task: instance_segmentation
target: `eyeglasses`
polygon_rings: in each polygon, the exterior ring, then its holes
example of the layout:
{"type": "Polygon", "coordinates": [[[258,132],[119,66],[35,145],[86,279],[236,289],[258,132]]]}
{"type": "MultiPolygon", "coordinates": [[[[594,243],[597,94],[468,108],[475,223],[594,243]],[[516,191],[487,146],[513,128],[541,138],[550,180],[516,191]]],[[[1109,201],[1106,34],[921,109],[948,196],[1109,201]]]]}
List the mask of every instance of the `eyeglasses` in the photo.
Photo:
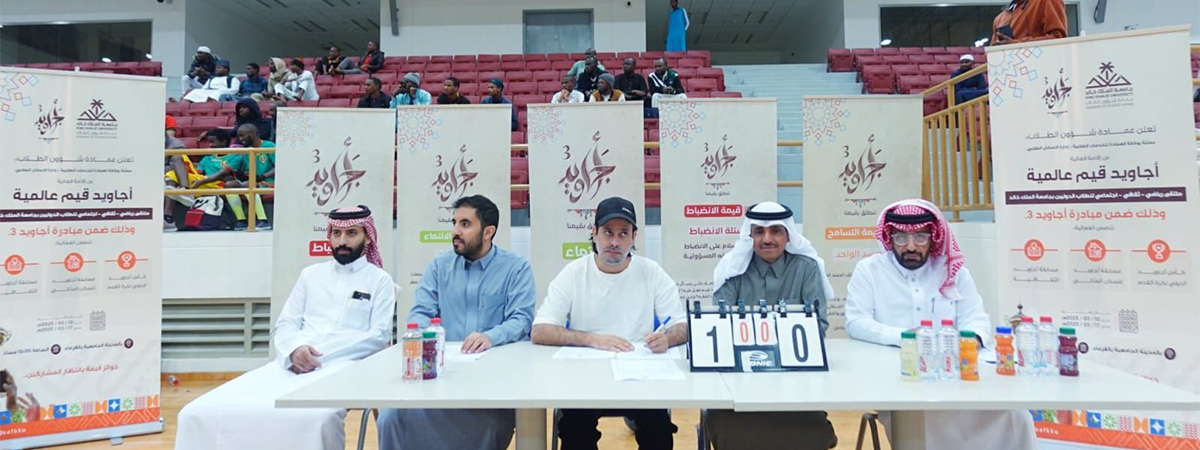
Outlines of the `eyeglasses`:
{"type": "Polygon", "coordinates": [[[891,240],[894,246],[905,246],[911,241],[917,245],[926,245],[930,242],[931,234],[929,233],[916,233],[912,234],[900,233],[895,233],[891,235],[891,240]]]}

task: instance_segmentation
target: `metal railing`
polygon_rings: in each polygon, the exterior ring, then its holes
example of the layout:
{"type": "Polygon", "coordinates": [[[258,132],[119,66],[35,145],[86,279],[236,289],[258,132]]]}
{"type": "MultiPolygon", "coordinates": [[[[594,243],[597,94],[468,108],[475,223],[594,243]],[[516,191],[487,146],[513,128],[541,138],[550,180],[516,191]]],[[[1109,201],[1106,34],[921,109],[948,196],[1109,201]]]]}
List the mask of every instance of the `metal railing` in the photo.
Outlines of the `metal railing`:
{"type": "MultiPolygon", "coordinates": [[[[274,194],[274,188],[258,188],[257,171],[257,156],[261,154],[275,154],[275,148],[210,148],[208,149],[165,149],[165,156],[180,156],[187,157],[193,155],[206,155],[247,154],[248,164],[248,179],[246,188],[230,188],[210,189],[198,188],[168,189],[164,190],[164,196],[179,195],[245,195],[247,199],[247,227],[245,231],[256,232],[256,220],[249,220],[255,215],[257,198],[257,194],[274,194]]],[[[187,184],[187,180],[180,180],[180,184],[187,184]]]]}

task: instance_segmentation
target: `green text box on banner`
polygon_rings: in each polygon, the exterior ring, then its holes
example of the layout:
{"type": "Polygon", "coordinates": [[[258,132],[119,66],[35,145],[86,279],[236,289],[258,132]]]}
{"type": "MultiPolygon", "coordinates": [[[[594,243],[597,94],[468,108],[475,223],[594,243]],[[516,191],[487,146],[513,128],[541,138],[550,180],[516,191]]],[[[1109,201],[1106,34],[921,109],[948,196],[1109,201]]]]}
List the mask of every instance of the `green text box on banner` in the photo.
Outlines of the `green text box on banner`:
{"type": "MultiPolygon", "coordinates": [[[[990,107],[995,165],[997,243],[1001,310],[1014,313],[1019,302],[1028,315],[1050,315],[1057,325],[1077,328],[1082,376],[1086,376],[1088,362],[1096,361],[1186,390],[1200,392],[1199,294],[1200,220],[1196,195],[1195,141],[1191,110],[1187,27],[1177,27],[989,48],[990,107]]],[[[1200,417],[1195,413],[1157,412],[1081,412],[1078,426],[1067,411],[1034,414],[1042,437],[1130,448],[1193,448],[1200,444],[1200,417]]]]}
{"type": "Polygon", "coordinates": [[[708,305],[713,293],[713,271],[721,257],[731,249],[739,234],[745,207],[758,202],[776,200],[777,186],[776,157],[777,153],[776,104],[775,99],[722,99],[676,100],[663,100],[660,106],[660,134],[662,229],[662,265],[679,286],[681,298],[687,303],[697,299],[708,305]]]}
{"type": "Polygon", "coordinates": [[[344,206],[366,205],[371,210],[378,232],[378,244],[386,271],[393,272],[392,242],[394,143],[395,110],[326,108],[284,108],[279,110],[276,162],[277,168],[273,236],[272,326],[303,268],[312,264],[330,260],[331,254],[326,234],[328,212],[344,206]]]}
{"type": "Polygon", "coordinates": [[[849,280],[858,261],[878,252],[880,248],[873,235],[879,212],[889,204],[902,199],[921,197],[921,135],[922,99],[918,96],[845,96],[839,97],[809,96],[804,98],[804,178],[805,184],[803,233],[811,241],[826,264],[826,271],[835,293],[827,311],[831,337],[845,337],[845,302],[849,280]]]}
{"type": "Polygon", "coordinates": [[[591,255],[590,237],[595,219],[595,208],[602,199],[615,196],[623,197],[634,204],[638,218],[640,231],[635,242],[637,254],[644,252],[645,215],[642,104],[637,102],[616,102],[612,103],[562,104],[529,104],[529,146],[531,221],[531,261],[538,290],[538,305],[544,299],[548,285],[563,267],[573,259],[591,255]]]}
{"type": "Polygon", "coordinates": [[[510,250],[510,173],[511,169],[510,144],[511,108],[506,105],[488,105],[406,106],[398,109],[397,206],[398,210],[397,269],[397,283],[404,287],[398,302],[399,316],[403,321],[414,302],[417,285],[428,263],[439,253],[452,250],[452,203],[465,196],[482,195],[494,202],[500,211],[500,220],[493,243],[506,250],[510,250]]]}
{"type": "Polygon", "coordinates": [[[156,133],[162,125],[164,80],[156,78],[4,68],[0,72],[6,96],[0,120],[0,263],[0,368],[14,379],[21,402],[15,410],[0,411],[0,448],[27,448],[74,442],[83,430],[116,436],[162,431],[159,408],[161,343],[162,177],[163,137],[156,133]],[[24,408],[31,393],[39,403],[36,408],[24,408]]]}

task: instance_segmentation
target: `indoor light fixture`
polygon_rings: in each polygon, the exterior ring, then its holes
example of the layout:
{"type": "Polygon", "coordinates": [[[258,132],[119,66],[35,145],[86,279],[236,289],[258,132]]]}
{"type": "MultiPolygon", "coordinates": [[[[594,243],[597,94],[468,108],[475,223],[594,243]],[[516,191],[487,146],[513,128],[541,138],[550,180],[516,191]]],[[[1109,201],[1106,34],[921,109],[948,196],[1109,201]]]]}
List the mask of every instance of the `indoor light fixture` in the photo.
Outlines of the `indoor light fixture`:
{"type": "Polygon", "coordinates": [[[886,46],[891,44],[892,42],[892,40],[888,38],[884,38],[880,43],[880,46],[886,46]]]}
{"type": "Polygon", "coordinates": [[[112,61],[110,58],[106,57],[102,57],[101,60],[102,62],[107,63],[112,63],[112,61]]]}
{"type": "Polygon", "coordinates": [[[146,53],[145,55],[146,59],[151,60],[153,59],[152,54],[150,53],[146,53]]]}

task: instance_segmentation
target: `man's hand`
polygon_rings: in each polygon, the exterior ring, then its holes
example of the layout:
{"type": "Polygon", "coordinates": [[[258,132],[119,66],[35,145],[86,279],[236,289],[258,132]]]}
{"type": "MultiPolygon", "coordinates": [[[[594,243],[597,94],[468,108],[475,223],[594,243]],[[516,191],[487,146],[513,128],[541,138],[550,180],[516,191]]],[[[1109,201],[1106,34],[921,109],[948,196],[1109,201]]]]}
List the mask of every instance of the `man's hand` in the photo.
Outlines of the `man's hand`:
{"type": "Polygon", "coordinates": [[[1013,42],[1013,38],[1005,34],[997,32],[997,39],[994,44],[1000,45],[1004,44],[1008,44],[1013,42]]]}
{"type": "Polygon", "coordinates": [[[289,370],[297,374],[301,374],[310,372],[322,366],[317,358],[324,355],[311,346],[307,345],[303,345],[294,350],[291,356],[292,366],[289,370]]]}
{"type": "Polygon", "coordinates": [[[666,333],[653,332],[646,335],[643,340],[648,348],[654,353],[664,353],[670,348],[670,340],[666,333]]]}
{"type": "Polygon", "coordinates": [[[591,335],[587,346],[601,350],[623,352],[629,352],[634,350],[634,346],[624,339],[620,337],[611,335],[591,335]]]}
{"type": "Polygon", "coordinates": [[[642,97],[646,96],[646,91],[638,90],[632,90],[629,92],[633,95],[637,96],[642,97]]]}
{"type": "Polygon", "coordinates": [[[465,338],[462,347],[462,353],[467,354],[479,353],[489,349],[492,347],[492,343],[489,337],[483,333],[473,332],[465,338]]]}

